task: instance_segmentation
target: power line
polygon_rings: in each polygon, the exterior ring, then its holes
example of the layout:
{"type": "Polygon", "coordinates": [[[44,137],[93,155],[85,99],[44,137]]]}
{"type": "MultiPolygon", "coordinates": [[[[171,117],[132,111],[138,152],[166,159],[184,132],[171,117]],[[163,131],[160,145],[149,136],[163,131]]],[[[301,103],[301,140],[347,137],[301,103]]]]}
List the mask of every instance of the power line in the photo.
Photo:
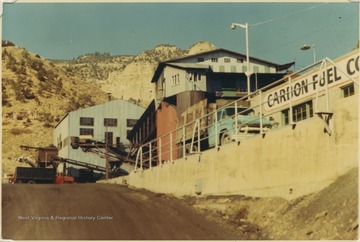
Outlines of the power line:
{"type": "Polygon", "coordinates": [[[319,7],[325,4],[329,4],[327,3],[324,3],[317,5],[304,9],[302,9],[298,11],[285,15],[278,17],[277,17],[261,22],[250,25],[250,27],[256,26],[264,24],[277,20],[291,16],[305,11],[319,7]]]}

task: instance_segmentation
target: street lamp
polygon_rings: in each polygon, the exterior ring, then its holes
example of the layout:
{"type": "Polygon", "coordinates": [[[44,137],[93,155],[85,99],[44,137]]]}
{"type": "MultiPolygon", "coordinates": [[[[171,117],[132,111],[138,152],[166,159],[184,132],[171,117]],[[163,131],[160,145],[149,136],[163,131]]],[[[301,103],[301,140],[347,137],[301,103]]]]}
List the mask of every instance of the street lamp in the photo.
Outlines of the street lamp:
{"type": "Polygon", "coordinates": [[[313,46],[307,45],[305,43],[305,45],[300,48],[300,49],[306,51],[304,50],[308,50],[312,48],[313,50],[313,59],[315,64],[316,60],[316,55],[315,44],[311,45],[313,46]]]}
{"type": "Polygon", "coordinates": [[[248,94],[248,98],[250,98],[250,78],[251,74],[252,74],[250,70],[249,53],[248,33],[249,26],[250,27],[248,23],[243,24],[233,23],[231,25],[231,29],[235,30],[237,26],[241,27],[241,28],[245,29],[246,33],[246,51],[247,67],[247,71],[245,73],[247,77],[247,84],[248,94]]]}

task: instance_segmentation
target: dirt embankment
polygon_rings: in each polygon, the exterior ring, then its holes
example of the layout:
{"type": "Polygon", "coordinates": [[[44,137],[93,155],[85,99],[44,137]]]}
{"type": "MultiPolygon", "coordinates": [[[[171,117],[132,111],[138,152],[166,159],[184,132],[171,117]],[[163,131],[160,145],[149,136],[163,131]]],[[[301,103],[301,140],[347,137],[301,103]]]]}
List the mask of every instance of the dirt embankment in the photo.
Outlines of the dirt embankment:
{"type": "Polygon", "coordinates": [[[193,206],[210,218],[231,226],[236,230],[242,232],[246,238],[251,239],[294,240],[317,240],[321,239],[330,240],[354,240],[358,239],[358,168],[354,168],[338,179],[328,187],[319,192],[290,201],[279,198],[252,198],[241,196],[213,196],[193,198],[186,197],[183,201],[193,206]]]}

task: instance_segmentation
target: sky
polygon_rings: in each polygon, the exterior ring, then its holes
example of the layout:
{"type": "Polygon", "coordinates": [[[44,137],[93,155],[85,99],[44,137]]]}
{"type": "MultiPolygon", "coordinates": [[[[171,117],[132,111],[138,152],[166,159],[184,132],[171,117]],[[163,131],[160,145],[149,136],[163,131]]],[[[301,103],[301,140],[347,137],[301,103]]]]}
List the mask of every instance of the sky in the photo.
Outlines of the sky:
{"type": "Polygon", "coordinates": [[[313,51],[315,50],[317,60],[327,57],[334,59],[343,55],[354,49],[359,38],[359,3],[343,2],[339,3],[311,2],[284,3],[252,2],[189,2],[127,3],[123,2],[103,3],[39,3],[17,2],[12,4],[4,4],[4,13],[2,17],[2,40],[9,40],[26,49],[47,59],[73,59],[82,54],[98,52],[105,52],[114,55],[135,55],[161,44],[175,45],[181,49],[186,49],[199,41],[207,41],[218,47],[245,54],[246,50],[245,39],[245,30],[240,27],[233,31],[230,27],[231,23],[249,24],[249,42],[250,56],[280,64],[295,61],[297,70],[313,63],[313,51]],[[315,45],[315,49],[305,51],[299,50],[304,44],[315,45]]]}

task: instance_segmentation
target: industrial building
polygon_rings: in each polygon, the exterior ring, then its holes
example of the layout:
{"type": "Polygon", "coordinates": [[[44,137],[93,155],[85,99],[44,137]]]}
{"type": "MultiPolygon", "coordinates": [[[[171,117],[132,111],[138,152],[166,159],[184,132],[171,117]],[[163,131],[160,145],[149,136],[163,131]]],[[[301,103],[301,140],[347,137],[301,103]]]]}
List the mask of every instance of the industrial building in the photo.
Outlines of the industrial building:
{"type": "MultiPolygon", "coordinates": [[[[181,196],[200,194],[205,195],[228,195],[233,194],[260,197],[281,197],[291,200],[323,189],[351,169],[358,168],[359,151],[359,50],[357,49],[334,60],[325,58],[295,73],[289,75],[261,89],[255,91],[248,97],[240,98],[210,113],[196,117],[196,125],[189,123],[178,132],[171,130],[167,134],[142,145],[139,149],[138,168],[128,176],[117,180],[135,187],[147,189],[159,193],[165,193],[181,196]],[[231,121],[229,127],[234,130],[231,139],[225,144],[215,143],[214,148],[200,149],[180,157],[171,152],[178,148],[178,144],[187,138],[187,126],[193,127],[191,143],[199,142],[199,138],[211,140],[210,132],[207,137],[197,135],[203,128],[201,120],[214,120],[213,127],[220,127],[223,123],[231,121]],[[230,106],[239,107],[245,99],[248,103],[247,110],[254,110],[250,114],[234,113],[223,120],[219,115],[230,106]],[[151,164],[152,154],[157,152],[161,165],[147,167],[142,164],[151,164]],[[265,119],[277,124],[265,129],[265,119]],[[258,122],[256,126],[251,126],[254,120],[258,122]],[[239,122],[247,118],[250,122],[239,122]],[[162,152],[169,151],[166,156],[162,152]],[[251,129],[257,132],[250,133],[251,129]]],[[[164,98],[158,110],[162,111],[170,107],[172,112],[161,122],[170,123],[169,119],[176,109],[175,105],[166,102],[164,98]]],[[[221,135],[222,130],[217,128],[215,136],[221,135]]],[[[159,118],[164,116],[157,116],[159,126],[159,118]]]]}
{"type": "MultiPolygon", "coordinates": [[[[99,155],[94,154],[90,152],[84,152],[83,149],[73,149],[71,146],[71,137],[77,137],[84,138],[101,142],[105,144],[110,148],[117,149],[122,152],[129,149],[130,141],[126,139],[128,133],[134,126],[139,118],[143,113],[145,109],[139,106],[124,100],[114,100],[106,103],[82,109],[67,113],[59,123],[55,126],[53,137],[53,143],[57,148],[59,157],[84,162],[98,166],[105,167],[105,159],[99,155]]],[[[68,168],[68,174],[75,177],[79,177],[79,169],[81,168],[71,165],[68,168]]]]}
{"type": "MultiPolygon", "coordinates": [[[[252,92],[280,79],[287,74],[287,69],[294,65],[294,62],[289,63],[282,65],[252,57],[249,58],[250,64],[250,87],[247,86],[247,64],[245,55],[224,49],[217,49],[201,53],[159,63],[152,78],[151,82],[155,84],[155,88],[156,92],[154,102],[149,105],[146,112],[139,120],[132,131],[129,134],[128,138],[137,146],[157,137],[159,137],[179,127],[182,115],[189,107],[202,100],[207,99],[207,103],[212,103],[218,107],[244,96],[248,93],[248,87],[252,92]]],[[[164,150],[163,159],[168,159],[169,152],[164,150]]],[[[170,142],[164,138],[163,143],[170,142]]],[[[173,156],[177,155],[175,150],[173,156]]]]}

